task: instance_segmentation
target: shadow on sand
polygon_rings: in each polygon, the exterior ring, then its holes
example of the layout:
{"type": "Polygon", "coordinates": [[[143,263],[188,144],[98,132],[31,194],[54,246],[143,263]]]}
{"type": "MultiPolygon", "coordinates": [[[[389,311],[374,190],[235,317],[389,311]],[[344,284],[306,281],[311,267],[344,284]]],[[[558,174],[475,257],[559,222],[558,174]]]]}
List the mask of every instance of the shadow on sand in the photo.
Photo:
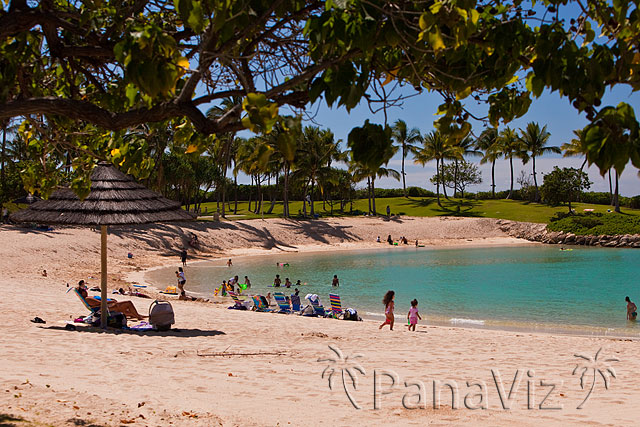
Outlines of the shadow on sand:
{"type": "Polygon", "coordinates": [[[223,331],[213,330],[187,329],[173,329],[166,331],[158,331],[150,330],[146,331],[142,330],[122,329],[116,329],[112,328],[102,329],[97,327],[81,326],[76,327],[76,330],[69,330],[61,326],[50,326],[46,327],[41,327],[41,329],[54,330],[59,330],[73,332],[100,334],[105,334],[118,335],[123,334],[149,336],[194,338],[195,337],[207,337],[227,334],[223,331]]]}

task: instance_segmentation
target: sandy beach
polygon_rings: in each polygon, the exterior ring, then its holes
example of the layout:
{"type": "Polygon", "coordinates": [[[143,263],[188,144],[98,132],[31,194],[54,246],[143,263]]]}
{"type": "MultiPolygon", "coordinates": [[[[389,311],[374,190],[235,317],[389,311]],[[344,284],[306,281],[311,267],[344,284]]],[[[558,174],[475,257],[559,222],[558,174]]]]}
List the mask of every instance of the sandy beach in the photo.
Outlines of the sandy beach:
{"type": "MultiPolygon", "coordinates": [[[[408,332],[400,320],[393,331],[379,331],[375,321],[353,322],[226,309],[231,301],[199,302],[171,300],[176,314],[175,331],[143,333],[85,328],[74,331],[64,330],[65,323],[87,312],[78,299],[66,290],[83,277],[92,286],[99,285],[99,232],[86,228],[60,228],[44,231],[0,225],[0,292],[0,358],[0,425],[129,425],[152,426],[179,425],[300,425],[322,423],[338,425],[586,425],[619,425],[635,423],[640,404],[635,396],[640,389],[633,376],[640,368],[637,341],[623,338],[589,337],[418,325],[417,332],[408,332]],[[30,323],[36,315],[47,321],[46,325],[30,323]]],[[[291,251],[305,251],[374,248],[376,236],[406,237],[437,248],[455,245],[505,245],[534,244],[507,236],[492,218],[338,218],[312,221],[261,220],[162,225],[110,229],[109,239],[109,285],[112,290],[135,280],[142,281],[146,269],[179,265],[179,250],[189,242],[191,233],[197,234],[201,249],[189,252],[190,260],[291,251]]],[[[131,300],[143,314],[152,300],[118,295],[118,300],[131,300]]]]}

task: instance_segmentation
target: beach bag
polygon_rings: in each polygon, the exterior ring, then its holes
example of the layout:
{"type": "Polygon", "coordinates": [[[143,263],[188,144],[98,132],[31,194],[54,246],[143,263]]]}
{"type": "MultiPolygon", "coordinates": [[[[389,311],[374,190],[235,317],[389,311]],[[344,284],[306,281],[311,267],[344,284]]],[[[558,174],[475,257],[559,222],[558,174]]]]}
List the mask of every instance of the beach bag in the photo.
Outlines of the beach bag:
{"type": "Polygon", "coordinates": [[[348,308],[344,311],[343,318],[345,320],[358,321],[362,319],[358,316],[358,315],[356,310],[352,308],[348,308]]]}
{"type": "Polygon", "coordinates": [[[169,302],[156,300],[150,305],[149,312],[149,322],[157,331],[165,331],[171,329],[171,325],[175,324],[175,320],[173,308],[169,302]]]}
{"type": "MultiPolygon", "coordinates": [[[[107,319],[107,326],[112,328],[121,329],[127,326],[127,321],[126,317],[123,313],[119,312],[109,312],[107,319]]],[[[93,326],[100,326],[101,322],[101,318],[99,312],[91,316],[90,324],[93,326]]]]}

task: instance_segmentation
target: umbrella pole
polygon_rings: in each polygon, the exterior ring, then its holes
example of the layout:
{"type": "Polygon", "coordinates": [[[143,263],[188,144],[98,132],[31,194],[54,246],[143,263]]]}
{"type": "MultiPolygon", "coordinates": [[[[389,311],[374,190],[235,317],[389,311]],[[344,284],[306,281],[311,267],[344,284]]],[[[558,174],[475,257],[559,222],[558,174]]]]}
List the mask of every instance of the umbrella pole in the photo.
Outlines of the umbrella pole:
{"type": "Polygon", "coordinates": [[[107,318],[108,314],[107,303],[107,226],[102,224],[101,229],[101,328],[105,329],[107,325],[107,318]]]}

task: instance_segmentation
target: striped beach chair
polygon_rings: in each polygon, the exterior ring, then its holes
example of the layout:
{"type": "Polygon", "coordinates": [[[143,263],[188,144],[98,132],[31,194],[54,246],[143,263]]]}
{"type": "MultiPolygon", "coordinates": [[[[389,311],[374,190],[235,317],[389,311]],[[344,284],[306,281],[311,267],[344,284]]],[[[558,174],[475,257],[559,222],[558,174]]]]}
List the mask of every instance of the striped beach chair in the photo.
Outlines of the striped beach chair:
{"type": "Polygon", "coordinates": [[[341,307],[341,300],[339,295],[330,293],[329,296],[331,308],[331,315],[336,318],[343,313],[343,311],[341,307]]]}
{"type": "Polygon", "coordinates": [[[279,307],[279,313],[291,313],[292,311],[290,303],[287,301],[286,296],[282,293],[276,292],[275,294],[274,292],[274,297],[279,307]]]}
{"type": "Polygon", "coordinates": [[[252,297],[253,303],[254,301],[254,306],[256,311],[265,312],[270,312],[274,310],[270,309],[268,305],[265,297],[260,295],[257,295],[252,297]]]}

